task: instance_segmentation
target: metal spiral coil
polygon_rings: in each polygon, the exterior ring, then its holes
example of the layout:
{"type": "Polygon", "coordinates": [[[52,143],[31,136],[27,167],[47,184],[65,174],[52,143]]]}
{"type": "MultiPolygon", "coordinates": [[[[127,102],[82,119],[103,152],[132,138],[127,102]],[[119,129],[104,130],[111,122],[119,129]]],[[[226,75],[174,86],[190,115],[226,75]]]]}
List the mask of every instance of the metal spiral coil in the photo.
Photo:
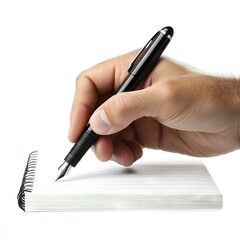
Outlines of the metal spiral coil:
{"type": "Polygon", "coordinates": [[[17,196],[18,204],[20,208],[24,211],[25,211],[25,193],[28,192],[32,192],[33,189],[35,176],[37,163],[38,155],[38,151],[34,151],[29,154],[29,155],[26,167],[24,173],[22,181],[19,192],[17,196]]]}

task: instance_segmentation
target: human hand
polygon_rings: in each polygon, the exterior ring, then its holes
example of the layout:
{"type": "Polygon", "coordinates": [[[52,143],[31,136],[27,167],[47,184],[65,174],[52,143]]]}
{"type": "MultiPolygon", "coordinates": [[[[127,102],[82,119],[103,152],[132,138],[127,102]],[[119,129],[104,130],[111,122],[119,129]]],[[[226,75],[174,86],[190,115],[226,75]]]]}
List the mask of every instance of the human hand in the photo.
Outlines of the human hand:
{"type": "Polygon", "coordinates": [[[213,156],[229,152],[239,148],[240,144],[240,81],[235,79],[227,79],[206,74],[165,57],[160,60],[146,80],[141,83],[135,91],[113,95],[115,90],[127,75],[127,67],[136,54],[136,51],[103,62],[81,73],[77,78],[75,95],[72,107],[69,135],[70,141],[75,142],[89,121],[93,130],[101,136],[94,147],[94,152],[100,160],[105,161],[112,159],[120,164],[128,166],[142,156],[142,151],[144,147],[186,154],[196,156],[213,156]]]}

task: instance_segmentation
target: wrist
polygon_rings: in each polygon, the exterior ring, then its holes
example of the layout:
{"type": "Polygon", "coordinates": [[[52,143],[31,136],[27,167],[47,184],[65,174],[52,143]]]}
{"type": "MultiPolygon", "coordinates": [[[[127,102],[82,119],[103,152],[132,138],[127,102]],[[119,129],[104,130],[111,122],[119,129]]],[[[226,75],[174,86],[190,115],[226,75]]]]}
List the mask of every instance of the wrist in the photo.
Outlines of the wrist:
{"type": "Polygon", "coordinates": [[[233,110],[235,115],[237,130],[237,142],[239,150],[240,148],[240,79],[234,79],[233,82],[234,80],[235,89],[232,100],[233,104],[233,110]]]}
{"type": "Polygon", "coordinates": [[[217,103],[217,107],[220,114],[219,116],[222,121],[226,123],[225,128],[229,130],[229,136],[233,141],[235,148],[240,149],[240,79],[234,78],[227,78],[216,76],[212,78],[212,82],[213,84],[211,89],[212,95],[214,99],[217,103]]]}
{"type": "Polygon", "coordinates": [[[228,93],[230,101],[229,102],[230,112],[231,112],[230,116],[232,116],[233,121],[233,125],[237,126],[236,127],[237,139],[236,138],[237,142],[238,149],[240,149],[240,79],[227,79],[228,85],[230,87],[226,88],[226,90],[228,93]],[[228,91],[229,89],[229,93],[228,91]]]}
{"type": "Polygon", "coordinates": [[[238,144],[240,150],[240,120],[239,118],[238,129],[238,144]]]}

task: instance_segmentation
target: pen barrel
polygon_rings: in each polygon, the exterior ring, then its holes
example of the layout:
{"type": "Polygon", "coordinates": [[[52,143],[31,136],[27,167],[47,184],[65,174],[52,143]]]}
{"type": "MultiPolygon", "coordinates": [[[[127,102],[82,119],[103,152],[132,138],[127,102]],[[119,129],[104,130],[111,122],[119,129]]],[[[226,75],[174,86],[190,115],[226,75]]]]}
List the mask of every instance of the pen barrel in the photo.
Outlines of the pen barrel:
{"type": "Polygon", "coordinates": [[[136,78],[136,77],[129,73],[127,76],[116,90],[115,93],[116,94],[118,93],[131,91],[135,89],[138,84],[140,80],[141,79],[136,78]]]}
{"type": "Polygon", "coordinates": [[[88,125],[84,132],[82,134],[79,138],[79,139],[75,144],[67,155],[64,160],[70,164],[71,166],[75,167],[81,159],[89,149],[97,140],[99,136],[99,135],[94,132],[89,125],[88,125]]]}
{"type": "Polygon", "coordinates": [[[159,42],[155,43],[154,42],[153,50],[148,53],[149,54],[144,55],[141,61],[132,68],[131,74],[141,81],[144,79],[146,79],[149,74],[153,69],[158,62],[163,52],[169,43],[170,41],[170,39],[164,35],[162,35],[162,37],[159,42]]]}
{"type": "Polygon", "coordinates": [[[115,92],[115,94],[122,92],[125,92],[134,90],[141,81],[146,79],[155,66],[158,62],[161,55],[169,43],[170,39],[166,34],[160,33],[156,40],[151,41],[146,45],[149,47],[146,47],[142,50],[140,52],[137,56],[135,60],[131,64],[128,70],[128,74],[124,80],[120,85],[115,92]]]}

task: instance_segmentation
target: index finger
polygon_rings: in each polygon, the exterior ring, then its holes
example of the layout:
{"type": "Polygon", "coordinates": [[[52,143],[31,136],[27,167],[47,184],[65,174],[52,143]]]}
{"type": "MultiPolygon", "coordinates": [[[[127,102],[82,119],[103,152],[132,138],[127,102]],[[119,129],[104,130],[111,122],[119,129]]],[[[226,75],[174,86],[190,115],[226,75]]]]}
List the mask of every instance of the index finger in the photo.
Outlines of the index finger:
{"type": "Polygon", "coordinates": [[[75,142],[81,133],[84,129],[91,115],[95,109],[99,99],[110,92],[114,91],[124,79],[127,73],[127,68],[133,58],[136,54],[136,51],[126,54],[120,56],[103,62],[96,65],[91,68],[80,73],[76,81],[76,85],[75,94],[72,106],[70,118],[69,141],[75,142]]]}

